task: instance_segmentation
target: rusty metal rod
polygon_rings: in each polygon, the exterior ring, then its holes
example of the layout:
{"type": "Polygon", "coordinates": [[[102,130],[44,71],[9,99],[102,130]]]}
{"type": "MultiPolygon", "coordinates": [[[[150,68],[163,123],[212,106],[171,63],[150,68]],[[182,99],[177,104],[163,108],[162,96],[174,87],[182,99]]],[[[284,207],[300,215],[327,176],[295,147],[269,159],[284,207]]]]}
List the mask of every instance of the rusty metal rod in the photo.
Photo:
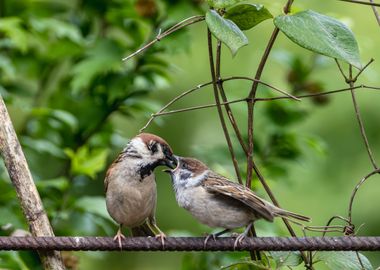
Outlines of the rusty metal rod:
{"type": "MultiPolygon", "coordinates": [[[[238,251],[248,250],[271,251],[312,251],[321,250],[330,251],[334,250],[345,251],[380,251],[380,237],[346,237],[308,237],[304,238],[286,237],[258,237],[254,238],[248,237],[235,249],[238,251]]],[[[93,251],[97,250],[110,251],[116,251],[120,250],[118,243],[114,241],[111,237],[0,237],[0,250],[82,250],[93,251]]],[[[127,237],[122,243],[123,251],[233,251],[235,237],[222,237],[215,239],[217,241],[209,240],[205,249],[203,237],[168,237],[165,241],[165,246],[163,247],[160,241],[152,237],[127,237]]]]}

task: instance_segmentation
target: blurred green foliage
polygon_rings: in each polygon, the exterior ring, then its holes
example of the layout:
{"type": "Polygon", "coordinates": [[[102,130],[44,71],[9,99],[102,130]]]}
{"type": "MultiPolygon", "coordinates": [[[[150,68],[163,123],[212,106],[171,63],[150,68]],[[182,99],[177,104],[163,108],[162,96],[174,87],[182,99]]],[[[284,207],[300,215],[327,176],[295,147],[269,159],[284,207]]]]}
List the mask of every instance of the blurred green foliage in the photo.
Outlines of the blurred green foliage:
{"type": "MultiPolygon", "coordinates": [[[[193,31],[180,30],[124,64],[121,59],[134,51],[147,41],[153,39],[159,32],[192,15],[205,13],[207,5],[201,1],[171,0],[77,0],[73,1],[55,0],[1,0],[0,5],[0,93],[7,103],[33,175],[56,235],[113,235],[116,229],[105,208],[102,183],[107,166],[128,141],[126,137],[134,135],[151,114],[159,109],[162,102],[191,87],[209,79],[206,56],[200,56],[205,50],[205,32],[201,25],[193,31]],[[167,89],[173,90],[169,95],[167,89]]],[[[292,166],[303,163],[310,157],[327,154],[326,143],[316,134],[298,129],[313,118],[316,110],[330,104],[330,97],[315,97],[309,102],[277,101],[261,104],[256,113],[260,115],[255,136],[255,153],[258,164],[271,185],[282,183],[285,192],[295,183],[288,178],[295,173],[292,166]]],[[[107,253],[91,255],[64,253],[65,263],[69,269],[126,269],[160,269],[252,269],[267,269],[268,267],[248,260],[246,253],[186,253],[180,263],[173,263],[179,255],[161,255],[156,260],[152,254],[121,254],[107,253]],[[159,263],[143,266],[147,261],[144,255],[159,263]]],[[[194,112],[193,116],[174,116],[165,122],[166,132],[162,127],[163,119],[158,119],[152,129],[167,139],[181,155],[196,155],[222,174],[234,178],[231,161],[221,131],[212,127],[219,127],[218,119],[204,112],[194,112]]],[[[292,94],[312,94],[326,90],[326,76],[314,76],[330,70],[334,63],[318,55],[305,55],[295,50],[284,49],[273,51],[272,58],[278,65],[269,67],[272,73],[278,72],[277,66],[282,66],[281,75],[271,76],[269,82],[277,83],[282,77],[282,85],[290,88],[292,94]]],[[[0,217],[0,235],[11,235],[18,229],[28,230],[15,193],[2,164],[0,170],[0,217]]],[[[196,234],[204,229],[179,210],[167,211],[169,207],[174,208],[173,197],[159,195],[170,188],[164,183],[159,183],[158,223],[166,229],[185,231],[171,234],[196,234]]],[[[42,269],[35,252],[0,252],[0,269],[42,269]]],[[[275,269],[300,265],[299,253],[267,253],[266,263],[275,269]]],[[[259,235],[284,235],[287,231],[279,224],[257,223],[259,235]]],[[[248,61],[238,55],[233,62],[228,58],[221,68],[228,73],[242,71],[248,61]]],[[[264,38],[252,30],[260,38],[252,41],[258,47],[243,48],[239,54],[260,58],[264,38]]],[[[273,15],[281,14],[281,6],[271,1],[263,1],[273,15]]],[[[189,99],[199,105],[199,100],[212,100],[211,92],[203,91],[200,97],[189,99]]],[[[243,152],[236,150],[243,177],[246,166],[243,152]]],[[[274,97],[268,88],[260,87],[262,97],[274,97]]],[[[246,122],[240,105],[236,112],[243,126],[246,122]]],[[[239,86],[232,84],[230,96],[239,96],[239,86]]],[[[252,185],[260,195],[264,193],[255,180],[252,185]]],[[[265,28],[259,28],[263,33],[270,32],[272,26],[269,22],[265,28]]],[[[296,205],[302,199],[302,194],[293,197],[296,205]]],[[[182,102],[177,106],[189,106],[190,102],[182,102]]],[[[352,258],[345,253],[334,256],[352,258]]]]}
{"type": "MultiPolygon", "coordinates": [[[[94,179],[102,179],[108,162],[128,141],[116,130],[110,118],[115,113],[130,118],[138,114],[147,115],[156,108],[155,103],[147,100],[149,93],[159,88],[169,79],[170,64],[161,54],[173,51],[173,46],[157,46],[126,65],[120,61],[124,55],[135,50],[145,41],[155,36],[159,29],[167,27],[176,17],[166,18],[174,12],[186,13],[197,8],[196,3],[185,1],[158,2],[154,1],[37,1],[22,0],[18,1],[0,1],[0,92],[9,106],[21,108],[16,123],[18,134],[29,162],[30,167],[57,235],[84,235],[113,234],[113,226],[104,206],[104,198],[89,189],[94,179]]],[[[2,217],[0,235],[10,235],[14,229],[28,228],[17,204],[12,186],[2,168],[1,186],[4,192],[0,197],[2,217]]],[[[2,254],[0,268],[19,269],[34,269],[36,264],[26,263],[32,259],[38,263],[37,255],[27,252],[2,254]]],[[[186,49],[187,44],[176,37],[175,50],[186,49]]]]}

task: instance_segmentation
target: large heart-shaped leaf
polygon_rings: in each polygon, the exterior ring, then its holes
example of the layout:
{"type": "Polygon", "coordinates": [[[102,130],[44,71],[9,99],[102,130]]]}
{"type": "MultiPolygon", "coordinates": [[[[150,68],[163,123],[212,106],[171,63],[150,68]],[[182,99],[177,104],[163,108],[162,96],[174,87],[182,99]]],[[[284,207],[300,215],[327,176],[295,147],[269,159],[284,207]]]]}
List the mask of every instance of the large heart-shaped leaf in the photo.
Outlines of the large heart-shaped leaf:
{"type": "Polygon", "coordinates": [[[333,18],[329,17],[310,10],[306,10],[292,15],[284,15],[276,17],[274,20],[275,25],[290,39],[297,44],[307,49],[330,57],[342,60],[358,68],[361,68],[358,46],[355,38],[350,29],[342,23],[333,18]]]}
{"type": "Polygon", "coordinates": [[[338,251],[336,252],[317,252],[315,256],[315,260],[324,262],[329,269],[334,270],[338,269],[353,270],[363,269],[366,270],[373,270],[372,266],[368,259],[364,255],[359,253],[360,261],[359,261],[356,252],[348,252],[338,251]],[[364,266],[361,266],[360,260],[364,266]]]}
{"type": "Polygon", "coordinates": [[[209,10],[206,14],[206,22],[210,30],[214,36],[225,44],[229,47],[233,55],[235,55],[238,49],[248,44],[248,39],[235,23],[230,20],[222,18],[215,10],[209,10]]]}
{"type": "Polygon", "coordinates": [[[224,17],[231,20],[242,30],[247,30],[255,26],[261,22],[265,20],[273,17],[271,13],[262,5],[256,4],[242,4],[231,8],[226,13],[224,17]]]}
{"type": "Polygon", "coordinates": [[[208,5],[217,9],[219,9],[229,7],[239,2],[243,1],[245,0],[207,0],[208,5]]]}

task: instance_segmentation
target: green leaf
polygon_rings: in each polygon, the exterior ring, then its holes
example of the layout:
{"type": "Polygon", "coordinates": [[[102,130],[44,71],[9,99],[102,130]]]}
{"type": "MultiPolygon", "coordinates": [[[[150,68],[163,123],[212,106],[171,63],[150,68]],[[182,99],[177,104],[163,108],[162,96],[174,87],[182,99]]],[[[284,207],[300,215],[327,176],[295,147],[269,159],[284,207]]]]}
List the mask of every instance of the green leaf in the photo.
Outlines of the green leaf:
{"type": "Polygon", "coordinates": [[[37,116],[48,116],[56,119],[63,123],[69,127],[70,127],[71,131],[75,131],[78,127],[78,123],[77,119],[74,115],[67,111],[55,109],[40,107],[36,108],[35,108],[31,110],[32,115],[37,116]]]}
{"type": "Polygon", "coordinates": [[[107,40],[98,41],[97,44],[87,52],[87,57],[75,65],[72,72],[74,77],[71,83],[71,88],[72,86],[74,92],[88,87],[93,79],[94,79],[99,75],[105,74],[112,71],[121,71],[122,67],[120,59],[122,58],[122,52],[119,46],[111,41],[107,40]]]}
{"type": "Polygon", "coordinates": [[[358,46],[355,37],[349,28],[342,23],[333,18],[308,10],[292,15],[284,15],[276,17],[274,20],[275,25],[290,39],[297,44],[309,50],[334,58],[344,61],[360,69],[361,65],[358,46]]]}
{"type": "Polygon", "coordinates": [[[8,17],[6,18],[1,18],[0,21],[0,33],[3,33],[10,38],[12,44],[22,52],[26,52],[28,48],[28,43],[29,45],[27,31],[24,30],[22,26],[22,22],[19,18],[15,17],[8,17]]]}
{"type": "Polygon", "coordinates": [[[296,134],[289,132],[279,131],[272,135],[269,139],[270,147],[268,153],[271,157],[276,158],[281,158],[287,160],[293,160],[299,157],[302,153],[298,142],[298,138],[296,134]]]}
{"type": "Polygon", "coordinates": [[[238,49],[248,44],[248,39],[235,23],[230,20],[222,18],[215,10],[209,10],[206,14],[206,22],[210,30],[214,36],[225,44],[229,47],[233,55],[235,55],[238,49]]]}
{"type": "Polygon", "coordinates": [[[275,260],[276,264],[276,269],[280,269],[281,267],[288,266],[293,267],[297,266],[301,264],[303,260],[301,256],[301,253],[297,251],[295,252],[275,251],[277,252],[274,251],[270,252],[270,257],[271,257],[275,260]]]}
{"type": "Polygon", "coordinates": [[[286,126],[291,124],[298,123],[304,119],[307,115],[307,111],[292,104],[288,102],[271,102],[266,105],[266,113],[270,120],[274,123],[279,126],[286,126]]]}
{"type": "Polygon", "coordinates": [[[83,146],[75,152],[71,149],[64,149],[65,154],[70,157],[71,161],[71,170],[73,174],[78,175],[83,174],[95,179],[96,174],[104,169],[106,164],[106,160],[108,153],[108,149],[95,149],[89,150],[88,146],[83,146]]]}
{"type": "Polygon", "coordinates": [[[207,0],[208,5],[217,9],[219,9],[229,7],[239,2],[243,1],[245,0],[207,0]]]}
{"type": "Polygon", "coordinates": [[[10,81],[15,79],[16,77],[16,70],[11,60],[8,56],[4,54],[0,54],[0,78],[5,81],[10,81]]]}
{"type": "Polygon", "coordinates": [[[242,30],[247,30],[255,26],[261,22],[268,19],[273,17],[271,13],[262,5],[258,4],[242,4],[231,8],[226,13],[224,17],[232,21],[242,30]]]}
{"type": "Polygon", "coordinates": [[[27,270],[31,270],[29,269],[26,263],[20,255],[20,253],[16,251],[8,251],[6,252],[1,252],[0,255],[0,268],[5,270],[12,269],[27,270]]]}
{"type": "Polygon", "coordinates": [[[38,32],[47,32],[51,36],[61,39],[66,38],[78,44],[82,44],[83,40],[82,36],[78,28],[72,24],[53,18],[42,18],[38,19],[31,19],[30,23],[34,30],[38,32]]]}
{"type": "Polygon", "coordinates": [[[3,218],[0,222],[0,225],[1,227],[7,224],[11,224],[13,226],[10,228],[23,228],[24,224],[23,223],[23,218],[17,215],[19,213],[15,213],[12,208],[8,205],[2,205],[2,207],[0,207],[0,215],[5,218],[3,218]]]}
{"type": "MultiPolygon", "coordinates": [[[[350,252],[338,251],[336,252],[317,252],[315,256],[315,260],[324,262],[329,269],[334,270],[338,269],[351,270],[361,270],[362,267],[355,252],[350,252]]],[[[363,254],[359,253],[360,259],[363,264],[365,270],[372,270],[373,268],[371,264],[367,258],[363,254]]]]}
{"type": "Polygon", "coordinates": [[[76,201],[75,206],[77,209],[87,213],[89,213],[97,215],[108,220],[112,220],[109,215],[106,208],[105,198],[104,197],[96,196],[86,196],[88,197],[83,197],[76,201]]]}
{"type": "Polygon", "coordinates": [[[49,154],[50,155],[54,157],[60,158],[64,158],[66,157],[64,152],[60,147],[56,145],[52,142],[44,139],[35,139],[31,137],[27,136],[22,136],[21,139],[22,145],[31,149],[39,153],[49,154]]]}
{"type": "Polygon", "coordinates": [[[53,188],[57,189],[61,191],[66,190],[69,186],[69,180],[65,177],[57,177],[59,178],[45,180],[37,181],[36,184],[37,188],[40,189],[53,188]]]}

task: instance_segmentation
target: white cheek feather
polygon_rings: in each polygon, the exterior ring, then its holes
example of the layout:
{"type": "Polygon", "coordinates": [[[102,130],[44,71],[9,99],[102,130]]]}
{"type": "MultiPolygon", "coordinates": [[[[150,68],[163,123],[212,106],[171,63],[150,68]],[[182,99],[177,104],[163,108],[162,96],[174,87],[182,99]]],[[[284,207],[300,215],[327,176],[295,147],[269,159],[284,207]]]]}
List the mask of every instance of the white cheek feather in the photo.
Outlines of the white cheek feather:
{"type": "Polygon", "coordinates": [[[199,186],[204,180],[207,176],[208,171],[205,171],[199,175],[195,176],[195,177],[191,175],[187,179],[181,180],[180,177],[180,172],[179,170],[174,174],[173,185],[177,202],[179,206],[189,210],[191,207],[194,196],[193,192],[195,187],[199,186]]]}
{"type": "Polygon", "coordinates": [[[187,187],[185,188],[197,186],[206,178],[206,174],[208,173],[208,170],[207,170],[202,173],[194,177],[193,176],[187,180],[185,187],[187,187]]]}

